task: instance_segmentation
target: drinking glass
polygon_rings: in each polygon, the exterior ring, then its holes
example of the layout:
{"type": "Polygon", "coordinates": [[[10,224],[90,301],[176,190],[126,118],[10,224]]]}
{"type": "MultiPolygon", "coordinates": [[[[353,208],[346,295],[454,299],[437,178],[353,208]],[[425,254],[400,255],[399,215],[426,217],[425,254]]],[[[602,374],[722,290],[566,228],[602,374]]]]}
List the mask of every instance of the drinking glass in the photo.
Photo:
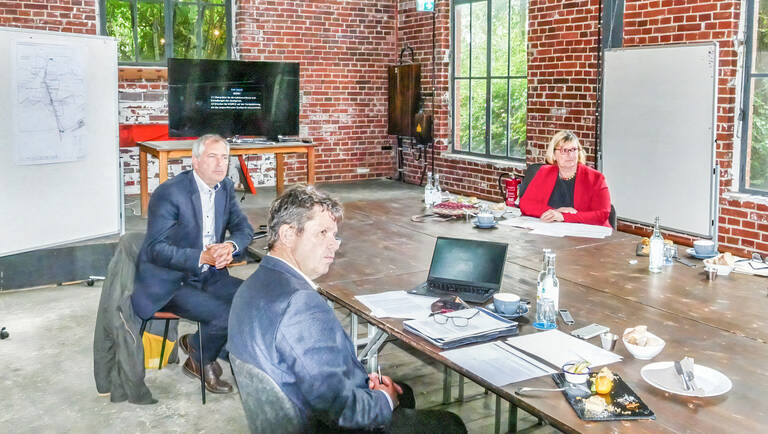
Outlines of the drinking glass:
{"type": "Polygon", "coordinates": [[[676,256],[676,246],[673,244],[665,244],[664,249],[664,266],[670,266],[674,264],[674,259],[676,256]]]}
{"type": "Polygon", "coordinates": [[[547,298],[542,298],[537,301],[536,321],[533,325],[536,329],[547,330],[554,329],[557,327],[556,322],[556,310],[554,304],[554,300],[547,298]]]}

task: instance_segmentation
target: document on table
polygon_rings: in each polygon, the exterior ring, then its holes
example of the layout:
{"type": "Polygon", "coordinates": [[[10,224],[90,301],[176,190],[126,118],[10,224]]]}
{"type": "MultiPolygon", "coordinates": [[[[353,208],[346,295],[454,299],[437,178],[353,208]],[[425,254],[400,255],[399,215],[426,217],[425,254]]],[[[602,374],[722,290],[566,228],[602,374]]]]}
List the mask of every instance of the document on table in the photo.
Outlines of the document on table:
{"type": "Polygon", "coordinates": [[[446,323],[440,323],[431,318],[406,321],[404,324],[419,333],[432,339],[447,341],[475,336],[479,336],[489,334],[510,327],[510,325],[515,323],[502,319],[494,315],[486,314],[481,309],[480,313],[476,308],[470,308],[456,311],[446,314],[446,323]],[[456,317],[471,318],[466,324],[458,322],[463,325],[458,325],[449,317],[456,317]]]}
{"type": "Polygon", "coordinates": [[[432,297],[410,294],[405,291],[389,291],[381,293],[357,296],[355,298],[371,310],[372,315],[379,317],[383,317],[417,319],[424,319],[428,318],[431,312],[431,304],[439,299],[436,297],[432,297]]]}
{"type": "Polygon", "coordinates": [[[532,378],[548,375],[557,372],[552,369],[502,342],[493,342],[441,352],[443,356],[465,369],[474,373],[498,387],[532,378]]]}
{"type": "Polygon", "coordinates": [[[586,341],[572,336],[557,330],[552,330],[506,339],[508,344],[525,352],[538,357],[554,365],[560,367],[570,361],[577,360],[586,360],[593,366],[601,366],[621,361],[622,357],[612,352],[605,350],[586,341]]]}
{"type": "Polygon", "coordinates": [[[503,225],[531,229],[531,233],[535,234],[560,237],[569,236],[591,238],[603,238],[612,234],[612,228],[601,226],[576,223],[556,222],[542,222],[540,219],[528,216],[522,216],[520,217],[508,218],[497,223],[503,225]]]}

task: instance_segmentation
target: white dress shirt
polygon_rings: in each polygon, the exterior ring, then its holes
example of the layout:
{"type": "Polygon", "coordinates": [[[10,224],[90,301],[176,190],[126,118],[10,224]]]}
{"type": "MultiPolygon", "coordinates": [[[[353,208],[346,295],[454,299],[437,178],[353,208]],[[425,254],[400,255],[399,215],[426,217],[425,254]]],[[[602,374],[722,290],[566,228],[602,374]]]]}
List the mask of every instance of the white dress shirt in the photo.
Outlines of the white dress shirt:
{"type": "MultiPolygon", "coordinates": [[[[209,245],[217,243],[215,231],[215,198],[216,192],[221,188],[221,183],[216,184],[213,188],[209,187],[198,175],[194,170],[193,173],[198,189],[200,195],[202,216],[202,246],[203,252],[209,245]]],[[[203,272],[209,268],[209,264],[202,264],[202,251],[199,263],[200,263],[203,272]]],[[[237,253],[239,249],[234,241],[228,240],[234,246],[233,254],[237,253]]]]}

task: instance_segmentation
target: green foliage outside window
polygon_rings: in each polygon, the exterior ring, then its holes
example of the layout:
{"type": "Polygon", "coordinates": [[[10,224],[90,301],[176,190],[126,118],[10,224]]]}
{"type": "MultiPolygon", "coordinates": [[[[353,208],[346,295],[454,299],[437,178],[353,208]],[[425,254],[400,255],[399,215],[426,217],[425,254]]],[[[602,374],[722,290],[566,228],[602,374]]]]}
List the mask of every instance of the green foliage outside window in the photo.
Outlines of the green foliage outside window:
{"type": "Polygon", "coordinates": [[[486,154],[486,129],[488,133],[490,156],[496,156],[524,158],[526,145],[527,95],[527,0],[488,0],[454,5],[454,97],[456,122],[455,126],[454,149],[482,154],[486,154]],[[490,119],[486,114],[486,95],[490,92],[490,119]],[[490,39],[488,35],[488,11],[490,7],[491,18],[490,39]],[[490,50],[490,65],[487,59],[490,50]]]}
{"type": "Polygon", "coordinates": [[[192,0],[188,1],[166,0],[103,0],[102,5],[104,13],[104,32],[118,40],[118,54],[120,63],[149,63],[164,64],[167,57],[218,59],[227,59],[227,48],[228,26],[225,0],[192,0]],[[172,19],[172,32],[166,35],[166,23],[167,19],[172,19]],[[173,47],[172,53],[168,50],[173,47]]]}
{"type": "MultiPolygon", "coordinates": [[[[749,156],[747,163],[749,170],[749,175],[745,186],[751,189],[768,191],[768,77],[754,77],[751,84],[753,93],[752,106],[752,117],[749,156]]],[[[757,30],[755,36],[755,47],[756,47],[753,70],[754,73],[763,74],[768,73],[768,3],[761,0],[757,18],[757,30]]]]}

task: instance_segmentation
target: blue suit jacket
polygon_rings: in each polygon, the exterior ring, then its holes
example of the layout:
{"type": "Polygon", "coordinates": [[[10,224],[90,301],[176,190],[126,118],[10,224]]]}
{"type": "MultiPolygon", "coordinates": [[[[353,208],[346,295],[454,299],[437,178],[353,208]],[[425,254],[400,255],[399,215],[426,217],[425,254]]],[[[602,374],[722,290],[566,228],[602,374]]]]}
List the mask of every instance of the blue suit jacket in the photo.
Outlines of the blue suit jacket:
{"type": "MultiPolygon", "coordinates": [[[[167,304],[176,290],[184,283],[200,277],[201,273],[199,261],[202,250],[202,213],[200,195],[192,170],[188,170],[159,185],[151,197],[149,205],[147,234],[139,254],[132,302],[134,310],[141,318],[146,319],[167,304]]],[[[230,240],[235,241],[241,254],[252,240],[253,230],[237,202],[232,181],[225,177],[215,195],[215,234],[217,242],[225,241],[225,233],[229,230],[230,240]]],[[[220,270],[210,267],[208,273],[228,274],[226,268],[220,270]]]]}
{"type": "Polygon", "coordinates": [[[330,426],[340,426],[346,428],[383,428],[390,422],[392,413],[387,397],[380,391],[369,390],[366,370],[356,357],[353,344],[326,302],[299,273],[281,260],[266,255],[258,268],[241,286],[234,298],[230,312],[228,346],[229,351],[243,362],[254,365],[269,375],[297,407],[307,427],[317,418],[330,426]]]}

